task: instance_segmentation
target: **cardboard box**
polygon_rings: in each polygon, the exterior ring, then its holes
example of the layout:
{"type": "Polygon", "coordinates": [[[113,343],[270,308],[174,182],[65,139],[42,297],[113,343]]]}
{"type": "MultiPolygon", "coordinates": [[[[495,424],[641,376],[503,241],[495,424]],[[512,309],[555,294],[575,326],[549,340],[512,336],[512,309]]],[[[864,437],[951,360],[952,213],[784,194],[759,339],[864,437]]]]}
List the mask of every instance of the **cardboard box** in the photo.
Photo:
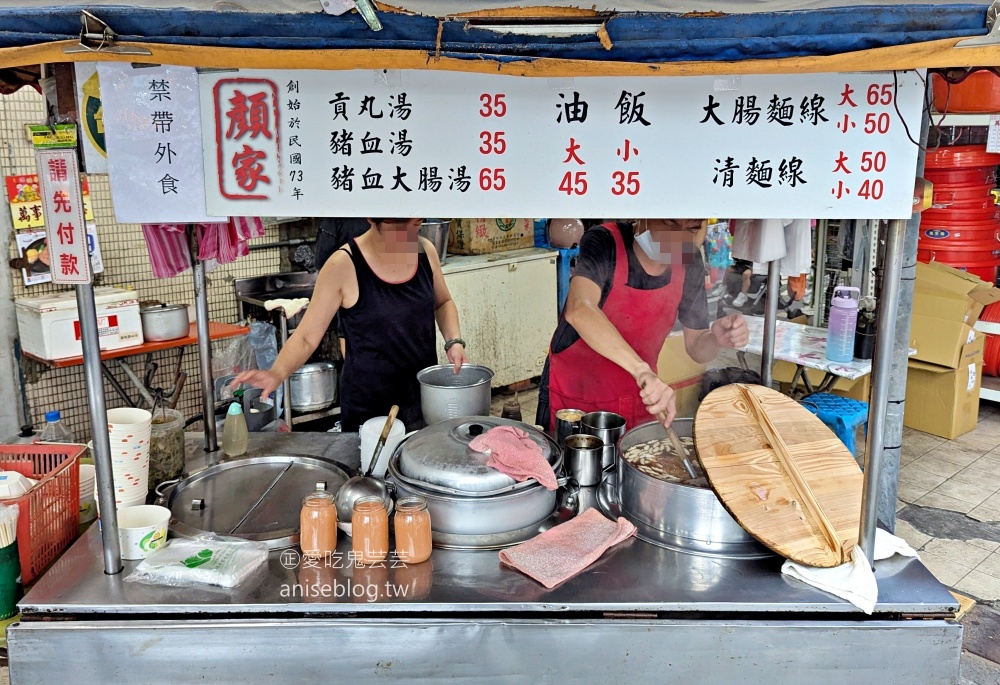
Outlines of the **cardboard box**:
{"type": "Polygon", "coordinates": [[[1000,300],[1000,290],[990,284],[967,272],[935,262],[926,263],[918,262],[916,266],[916,274],[913,313],[966,323],[971,326],[977,321],[984,307],[1000,300]]]}
{"type": "Polygon", "coordinates": [[[922,315],[911,316],[911,345],[917,352],[911,359],[950,368],[957,368],[961,362],[963,348],[973,339],[975,332],[971,326],[960,321],[953,321],[922,315]]]}
{"type": "Polygon", "coordinates": [[[1000,300],[1000,290],[970,274],[935,262],[917,264],[911,322],[911,344],[917,351],[914,360],[954,368],[959,366],[963,349],[971,340],[971,328],[979,318],[984,307],[1000,300]]]}
{"type": "MultiPolygon", "coordinates": [[[[26,352],[42,359],[55,360],[82,355],[78,312],[74,291],[40,297],[15,300],[16,315],[22,348],[26,352]]],[[[100,350],[112,350],[140,345],[144,342],[136,292],[110,287],[94,288],[98,322],[100,350]]]]}
{"type": "Polygon", "coordinates": [[[976,334],[973,341],[963,346],[957,368],[949,367],[911,360],[908,365],[904,425],[911,428],[951,439],[977,428],[979,396],[982,375],[985,335],[976,334]]]}
{"type": "MultiPolygon", "coordinates": [[[[860,378],[852,380],[844,378],[838,378],[830,392],[836,395],[865,402],[869,401],[870,387],[870,375],[865,375],[860,378]]],[[[774,365],[772,372],[773,379],[781,384],[781,393],[788,394],[791,390],[791,382],[795,375],[796,367],[793,363],[777,360],[774,365]]],[[[816,369],[805,369],[805,373],[814,388],[820,384],[826,375],[823,371],[816,369]]],[[[800,388],[804,387],[800,379],[798,386],[800,388]]]]}
{"type": "Polygon", "coordinates": [[[448,248],[448,254],[485,254],[534,247],[534,220],[525,218],[520,219],[500,218],[452,219],[450,229],[448,248]]]}
{"type": "Polygon", "coordinates": [[[708,365],[696,362],[687,354],[684,344],[683,333],[676,333],[667,338],[658,357],[657,368],[659,377],[675,391],[675,399],[678,416],[693,416],[699,404],[698,400],[701,390],[702,376],[708,365]]]}

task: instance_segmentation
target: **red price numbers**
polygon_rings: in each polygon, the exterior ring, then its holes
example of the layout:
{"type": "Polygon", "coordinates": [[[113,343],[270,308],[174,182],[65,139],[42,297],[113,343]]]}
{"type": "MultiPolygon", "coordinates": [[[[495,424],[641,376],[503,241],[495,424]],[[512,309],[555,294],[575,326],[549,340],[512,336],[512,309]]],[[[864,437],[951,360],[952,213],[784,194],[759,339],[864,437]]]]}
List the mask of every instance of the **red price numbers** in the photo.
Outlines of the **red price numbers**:
{"type": "Polygon", "coordinates": [[[479,175],[479,182],[480,188],[484,191],[502,191],[506,186],[506,182],[504,172],[504,168],[481,168],[479,175]]]}
{"type": "Polygon", "coordinates": [[[585,171],[578,171],[574,172],[568,171],[563,176],[559,186],[558,190],[571,196],[576,195],[580,196],[585,195],[588,189],[588,184],[585,171]]]}
{"type": "Polygon", "coordinates": [[[880,84],[874,83],[869,85],[866,95],[867,105],[874,106],[879,105],[886,106],[893,104],[894,92],[894,85],[890,83],[880,84]]]}
{"type": "Polygon", "coordinates": [[[637,195],[640,190],[639,171],[633,171],[626,172],[620,171],[615,171],[612,175],[612,186],[611,191],[613,195],[618,196],[626,195],[633,196],[637,195]]]}
{"type": "Polygon", "coordinates": [[[479,148],[479,152],[485,155],[490,154],[503,155],[507,148],[504,131],[497,131],[493,132],[487,131],[482,131],[479,135],[482,144],[479,148]]]}
{"type": "Polygon", "coordinates": [[[863,173],[875,172],[879,173],[885,170],[887,157],[885,152],[879,151],[873,152],[867,151],[862,153],[860,169],[863,173]]]}
{"type": "Polygon", "coordinates": [[[867,134],[879,133],[880,134],[885,134],[889,131],[890,123],[890,115],[885,111],[880,113],[869,113],[865,115],[864,132],[867,134]]]}
{"type": "MultiPolygon", "coordinates": [[[[885,152],[881,151],[866,151],[862,153],[860,168],[861,172],[866,173],[880,173],[884,171],[886,167],[887,159],[885,152]]],[[[884,191],[884,182],[880,179],[876,178],[874,179],[865,179],[862,183],[857,192],[858,196],[867,200],[878,200],[882,198],[884,191]]]]}
{"type": "Polygon", "coordinates": [[[505,94],[501,93],[492,94],[488,93],[484,93],[479,96],[479,100],[482,106],[479,111],[480,116],[485,118],[494,117],[500,118],[504,117],[507,112],[507,106],[505,102],[505,94]]]}
{"type": "Polygon", "coordinates": [[[884,189],[883,183],[881,179],[865,179],[858,191],[858,196],[864,199],[878,200],[882,197],[884,189]]]}

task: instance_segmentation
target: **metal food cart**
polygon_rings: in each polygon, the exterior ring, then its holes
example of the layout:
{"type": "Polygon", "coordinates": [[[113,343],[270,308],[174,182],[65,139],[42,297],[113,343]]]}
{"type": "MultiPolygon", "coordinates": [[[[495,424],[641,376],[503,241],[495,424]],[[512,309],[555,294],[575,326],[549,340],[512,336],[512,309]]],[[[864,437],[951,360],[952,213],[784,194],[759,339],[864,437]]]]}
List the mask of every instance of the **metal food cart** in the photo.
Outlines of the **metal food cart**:
{"type": "MultiPolygon", "coordinates": [[[[8,629],[13,684],[61,681],[70,672],[78,682],[134,681],[299,682],[329,677],[366,682],[460,679],[482,682],[641,682],[681,676],[710,681],[841,683],[851,681],[914,684],[956,682],[963,628],[952,620],[958,603],[918,560],[895,557],[875,564],[881,597],[872,615],[866,616],[848,603],[779,574],[779,559],[735,560],[680,553],[631,539],[582,573],[550,591],[498,563],[496,552],[437,550],[421,569],[334,568],[310,569],[323,586],[366,588],[362,596],[305,597],[285,588],[302,585],[301,569],[280,552],[272,553],[265,571],[233,591],[145,586],[124,581],[134,562],[120,571],[107,440],[95,440],[100,500],[106,515],[103,541],[95,526],[64,555],[21,602],[22,620],[8,629]],[[406,596],[390,596],[390,588],[408,587],[406,596]]],[[[578,75],[636,74],[649,68],[662,75],[865,70],[877,62],[884,70],[985,62],[991,46],[973,46],[957,58],[951,36],[982,34],[979,26],[952,27],[920,55],[879,42],[883,56],[860,53],[831,61],[811,56],[775,67],[750,59],[693,70],[690,63],[651,65],[658,46],[643,47],[647,30],[641,17],[623,19],[643,39],[626,47],[634,62],[604,70],[600,51],[613,46],[603,23],[594,30],[600,46],[588,49],[578,75]]],[[[328,69],[335,54],[342,68],[425,68],[432,58],[439,69],[495,70],[506,74],[567,77],[567,61],[517,60],[505,42],[486,60],[490,29],[440,22],[435,40],[413,43],[414,49],[388,51],[384,66],[372,46],[355,40],[342,50],[325,50],[332,38],[296,42],[299,68],[328,69]],[[474,54],[449,53],[444,29],[479,35],[474,54]]],[[[55,62],[104,51],[111,59],[227,67],[282,68],[289,53],[229,42],[232,48],[178,46],[185,38],[163,33],[169,40],[124,42],[105,24],[92,27],[86,17],[80,39],[35,46],[25,37],[2,64],[55,62]]],[[[871,557],[895,313],[905,222],[895,221],[889,231],[870,420],[862,544],[871,557]]],[[[250,455],[304,454],[356,466],[356,436],[298,435],[254,437],[250,455]]],[[[96,437],[104,419],[95,316],[88,286],[81,286],[80,304],[90,405],[96,437]]],[[[765,368],[772,357],[778,270],[772,265],[764,352],[765,368]]],[[[196,262],[195,276],[200,334],[207,321],[202,270],[196,262]]],[[[189,472],[219,457],[196,447],[190,451],[189,472]]],[[[211,21],[244,25],[256,20],[227,12],[211,21]]],[[[855,50],[847,29],[843,35],[833,53],[855,50]]],[[[409,20],[423,32],[422,17],[409,19],[394,17],[397,28],[409,20]]],[[[202,345],[202,373],[209,376],[208,350],[202,345]]],[[[207,429],[205,446],[214,448],[214,435],[207,429]]],[[[354,22],[336,30],[357,30],[354,22]]]]}
{"type": "MultiPolygon", "coordinates": [[[[332,561],[310,568],[295,557],[273,551],[266,569],[232,591],[144,585],[123,580],[136,562],[127,562],[124,574],[104,575],[101,540],[95,526],[65,554],[21,602],[22,621],[8,630],[12,684],[60,682],[70,672],[78,683],[136,682],[299,683],[329,678],[360,683],[465,681],[507,683],[570,682],[653,682],[686,677],[703,682],[811,682],[820,685],[855,681],[907,685],[956,682],[963,629],[951,620],[958,603],[918,560],[898,556],[876,563],[880,602],[869,617],[849,603],[779,574],[781,559],[735,560],[676,552],[634,539],[614,548],[588,570],[551,590],[499,563],[496,551],[434,550],[430,561],[412,566],[352,567],[344,538],[332,561]]],[[[249,456],[298,453],[357,467],[358,436],[296,433],[291,435],[254,434],[249,456]]],[[[192,448],[191,470],[199,469],[203,452],[192,448]]]]}

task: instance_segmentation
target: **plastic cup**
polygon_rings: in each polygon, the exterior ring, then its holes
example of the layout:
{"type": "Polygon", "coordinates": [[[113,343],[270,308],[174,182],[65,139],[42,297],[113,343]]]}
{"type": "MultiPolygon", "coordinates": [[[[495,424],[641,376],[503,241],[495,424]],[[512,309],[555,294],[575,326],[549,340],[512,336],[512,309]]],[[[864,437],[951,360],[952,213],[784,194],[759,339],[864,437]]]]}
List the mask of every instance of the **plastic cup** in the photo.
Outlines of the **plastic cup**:
{"type": "Polygon", "coordinates": [[[171,514],[170,510],[156,505],[140,505],[118,509],[117,515],[122,560],[142,560],[166,542],[169,521],[171,514]]]}

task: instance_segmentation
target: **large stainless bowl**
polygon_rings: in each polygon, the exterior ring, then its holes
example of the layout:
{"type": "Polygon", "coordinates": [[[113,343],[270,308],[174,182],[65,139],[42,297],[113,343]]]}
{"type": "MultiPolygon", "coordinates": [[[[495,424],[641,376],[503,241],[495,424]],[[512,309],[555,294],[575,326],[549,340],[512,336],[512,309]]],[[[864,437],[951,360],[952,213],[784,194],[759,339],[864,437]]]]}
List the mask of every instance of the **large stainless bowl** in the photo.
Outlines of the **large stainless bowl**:
{"type": "MultiPolygon", "coordinates": [[[[601,493],[601,506],[609,514],[622,516],[638,527],[637,536],[654,544],[691,553],[736,558],[757,558],[772,554],[738,524],[722,505],[714,491],[708,488],[698,488],[659,480],[643,473],[620,456],[615,471],[606,471],[601,493]]],[[[619,456],[631,447],[650,440],[667,438],[667,433],[662,424],[654,421],[637,427],[623,435],[619,443],[619,456]]],[[[679,436],[692,436],[693,419],[676,419],[672,425],[679,436]]]]}

